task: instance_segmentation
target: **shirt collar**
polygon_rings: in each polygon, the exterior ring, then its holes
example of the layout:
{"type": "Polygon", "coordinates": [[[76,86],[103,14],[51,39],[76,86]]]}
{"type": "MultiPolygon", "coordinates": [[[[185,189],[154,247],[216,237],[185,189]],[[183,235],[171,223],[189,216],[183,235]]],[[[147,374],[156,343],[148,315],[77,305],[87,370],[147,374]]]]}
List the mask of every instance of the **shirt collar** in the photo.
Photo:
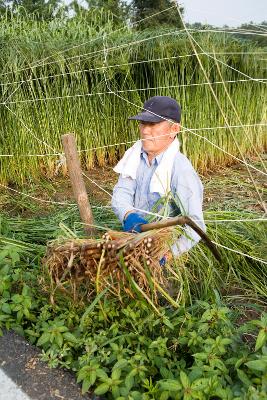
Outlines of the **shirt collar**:
{"type": "MultiPolygon", "coordinates": [[[[161,161],[166,150],[156,156],[153,160],[153,164],[154,163],[156,162],[158,166],[161,161]]],[[[145,160],[147,164],[149,164],[148,160],[148,156],[146,152],[142,149],[141,150],[141,158],[142,156],[145,160]]]]}

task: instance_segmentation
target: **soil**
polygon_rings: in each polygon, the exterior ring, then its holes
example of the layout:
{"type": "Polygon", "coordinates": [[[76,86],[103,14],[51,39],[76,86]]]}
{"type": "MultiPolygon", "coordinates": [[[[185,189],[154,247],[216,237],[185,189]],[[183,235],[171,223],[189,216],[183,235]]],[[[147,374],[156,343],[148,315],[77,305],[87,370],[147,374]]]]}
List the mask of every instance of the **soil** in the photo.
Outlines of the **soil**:
{"type": "MultiPolygon", "coordinates": [[[[266,205],[267,197],[267,189],[266,176],[254,170],[251,170],[254,183],[249,175],[246,166],[242,164],[238,164],[227,167],[221,168],[217,171],[201,177],[204,187],[204,210],[214,210],[249,211],[263,213],[263,206],[256,192],[255,184],[262,199],[266,205]]],[[[112,191],[118,177],[110,166],[105,166],[105,168],[94,168],[85,172],[89,179],[84,178],[90,202],[94,205],[109,205],[112,191]]],[[[75,203],[70,182],[68,176],[62,177],[56,177],[52,180],[43,180],[37,183],[29,185],[25,185],[23,189],[15,187],[14,188],[37,198],[49,201],[75,203]]],[[[4,211],[24,217],[43,215],[51,213],[55,207],[63,207],[39,201],[1,189],[0,192],[0,212],[4,211]]],[[[259,169],[265,171],[262,163],[256,158],[251,158],[247,162],[259,169]]],[[[263,158],[267,169],[267,154],[263,154],[261,157],[263,158]]]]}
{"type": "Polygon", "coordinates": [[[31,399],[38,400],[91,400],[100,400],[100,398],[90,394],[81,395],[81,386],[77,384],[75,376],[70,372],[61,368],[50,369],[46,363],[41,360],[40,350],[12,331],[5,331],[3,336],[0,339],[0,367],[31,399]]]}

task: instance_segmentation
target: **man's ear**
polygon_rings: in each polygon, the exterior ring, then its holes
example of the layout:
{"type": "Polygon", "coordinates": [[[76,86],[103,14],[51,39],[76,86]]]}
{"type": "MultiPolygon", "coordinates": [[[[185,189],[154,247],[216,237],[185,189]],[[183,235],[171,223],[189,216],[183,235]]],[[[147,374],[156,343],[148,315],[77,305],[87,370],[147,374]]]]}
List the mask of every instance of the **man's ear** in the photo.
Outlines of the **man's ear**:
{"type": "Polygon", "coordinates": [[[171,126],[171,128],[170,137],[174,139],[176,135],[180,132],[180,123],[173,123],[171,126]]]}

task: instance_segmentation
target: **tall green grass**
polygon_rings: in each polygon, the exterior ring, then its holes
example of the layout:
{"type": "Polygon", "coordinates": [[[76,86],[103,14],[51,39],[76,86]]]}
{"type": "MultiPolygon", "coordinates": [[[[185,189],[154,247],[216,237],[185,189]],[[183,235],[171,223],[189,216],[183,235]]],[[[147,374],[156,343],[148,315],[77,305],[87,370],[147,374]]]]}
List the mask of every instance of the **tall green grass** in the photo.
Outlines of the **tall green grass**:
{"type": "MultiPolygon", "coordinates": [[[[184,265],[178,260],[171,267],[172,271],[169,275],[181,303],[187,304],[197,298],[209,298],[215,288],[228,298],[236,295],[236,301],[242,302],[246,297],[266,304],[267,298],[267,276],[266,265],[252,258],[267,260],[266,250],[264,246],[267,236],[264,222],[260,223],[250,222],[250,218],[257,218],[259,214],[247,212],[205,212],[205,217],[210,220],[225,219],[248,219],[246,223],[231,222],[225,223],[214,223],[208,225],[208,234],[211,239],[218,243],[237,251],[245,253],[253,258],[246,257],[223,248],[219,247],[223,262],[218,263],[205,245],[201,243],[195,247],[188,253],[189,257],[184,265]]],[[[37,245],[44,251],[44,247],[48,240],[69,236],[69,231],[81,238],[84,234],[83,226],[80,222],[79,214],[76,207],[72,207],[63,211],[57,212],[50,216],[24,219],[19,217],[13,217],[4,214],[0,215],[0,249],[8,243],[12,244],[12,240],[19,241],[29,248],[32,246],[33,254],[37,245]]],[[[94,210],[96,224],[111,229],[120,229],[120,224],[110,209],[102,208],[94,210]]]]}
{"type": "MultiPolygon", "coordinates": [[[[198,128],[226,125],[207,85],[166,88],[158,87],[197,84],[205,81],[195,56],[174,58],[194,53],[184,32],[170,34],[166,28],[153,31],[136,32],[128,28],[113,33],[112,20],[97,15],[90,20],[83,16],[67,19],[56,19],[50,23],[37,21],[30,17],[26,19],[15,17],[10,20],[2,19],[0,25],[0,37],[1,55],[0,59],[1,81],[0,91],[2,102],[9,98],[12,103],[7,104],[16,115],[15,117],[2,103],[0,117],[0,154],[15,154],[12,158],[0,158],[0,181],[21,183],[28,179],[38,179],[42,173],[52,177],[57,167],[58,156],[25,157],[21,155],[62,152],[61,135],[67,132],[75,132],[79,149],[87,149],[138,139],[138,129],[135,122],[128,122],[127,117],[137,112],[138,108],[131,103],[141,106],[144,100],[153,95],[168,95],[177,99],[183,110],[182,123],[185,127],[198,128]],[[142,42],[108,51],[106,61],[109,66],[132,63],[103,70],[104,60],[103,45],[107,48],[124,45],[135,41],[142,42]],[[167,61],[135,62],[168,57],[167,61]],[[123,99],[109,92],[110,87],[114,93],[121,90],[129,92],[120,93],[123,99]],[[167,36],[144,41],[161,33],[167,36]],[[25,124],[39,140],[33,137],[25,124]],[[81,47],[73,47],[83,43],[81,47]]],[[[257,52],[257,48],[251,44],[222,33],[193,33],[206,52],[242,53],[233,55],[216,55],[219,59],[254,78],[264,78],[264,70],[260,55],[245,54],[249,52],[257,52]]],[[[243,124],[266,122],[266,84],[254,81],[226,83],[228,91],[243,124]]],[[[191,133],[185,132],[181,134],[182,149],[190,158],[197,169],[201,172],[232,162],[232,158],[191,133]]],[[[245,136],[243,128],[234,129],[236,140],[243,153],[249,155],[266,148],[267,141],[266,128],[262,127],[247,128],[245,136]]],[[[83,166],[89,168],[98,165],[112,164],[125,152],[126,144],[114,147],[81,153],[83,166]]],[[[197,132],[235,156],[240,156],[230,132],[226,128],[197,132]]],[[[219,73],[216,63],[205,55],[201,55],[201,60],[212,82],[221,81],[220,73],[224,81],[247,78],[221,64],[219,73]]],[[[231,125],[241,125],[222,84],[213,86],[231,125]]]]}

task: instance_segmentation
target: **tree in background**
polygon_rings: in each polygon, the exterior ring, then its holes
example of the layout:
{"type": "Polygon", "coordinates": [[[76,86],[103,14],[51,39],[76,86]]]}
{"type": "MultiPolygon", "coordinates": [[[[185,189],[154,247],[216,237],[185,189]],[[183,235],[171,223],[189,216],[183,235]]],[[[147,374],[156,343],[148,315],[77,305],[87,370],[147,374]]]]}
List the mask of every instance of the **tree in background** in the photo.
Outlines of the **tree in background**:
{"type": "Polygon", "coordinates": [[[6,0],[0,0],[0,15],[4,15],[8,16],[11,12],[12,3],[10,1],[6,0]]]}
{"type": "MultiPolygon", "coordinates": [[[[132,8],[132,21],[136,22],[147,17],[164,10],[175,5],[175,0],[133,0],[131,4],[132,8]]],[[[173,26],[177,28],[182,28],[182,23],[178,13],[175,7],[170,10],[154,16],[153,18],[150,18],[137,25],[137,29],[153,28],[164,25],[173,26]]],[[[183,8],[179,7],[181,12],[183,13],[183,8]]]]}
{"type": "MultiPolygon", "coordinates": [[[[99,10],[102,16],[101,19],[103,23],[107,18],[110,23],[110,16],[112,16],[114,26],[116,26],[130,22],[134,23],[140,20],[162,11],[175,5],[175,0],[134,0],[130,1],[122,0],[72,0],[68,5],[61,0],[0,0],[0,15],[11,13],[23,16],[29,14],[34,14],[37,19],[47,20],[51,20],[60,14],[64,15],[68,18],[78,14],[83,14],[84,17],[90,19],[93,11],[99,10]]],[[[156,28],[165,25],[177,28],[182,27],[182,23],[175,7],[168,11],[164,12],[144,21],[144,22],[136,25],[136,29],[156,28]]],[[[184,9],[180,7],[181,13],[184,9]]]]}
{"type": "Polygon", "coordinates": [[[4,14],[9,15],[13,14],[17,15],[26,16],[29,14],[34,14],[38,19],[43,20],[52,20],[57,14],[61,10],[67,8],[61,4],[61,0],[13,0],[15,1],[7,0],[0,0],[0,12],[2,16],[4,14]]]}
{"type": "MultiPolygon", "coordinates": [[[[261,47],[267,47],[267,39],[266,35],[267,21],[264,21],[259,24],[255,24],[251,21],[250,23],[245,23],[240,26],[241,29],[246,30],[252,33],[256,31],[262,34],[259,35],[255,33],[254,35],[252,34],[246,37],[246,40],[251,40],[255,42],[261,47]]],[[[245,35],[236,35],[240,38],[243,36],[243,40],[245,35]]]]}
{"type": "Polygon", "coordinates": [[[130,5],[125,1],[121,0],[86,0],[87,6],[88,9],[93,8],[97,8],[102,9],[109,12],[115,17],[114,20],[114,24],[118,25],[127,21],[129,14],[130,5]]]}
{"type": "Polygon", "coordinates": [[[230,27],[224,24],[222,28],[207,24],[204,24],[200,22],[191,23],[190,26],[191,29],[202,30],[215,29],[219,29],[219,30],[223,29],[232,31],[237,33],[233,33],[233,37],[237,38],[242,41],[249,41],[254,43],[258,46],[263,47],[267,47],[267,36],[266,38],[267,20],[257,24],[252,21],[248,23],[244,23],[237,27],[230,27]],[[250,35],[241,34],[242,31],[246,32],[247,31],[250,35]]]}

